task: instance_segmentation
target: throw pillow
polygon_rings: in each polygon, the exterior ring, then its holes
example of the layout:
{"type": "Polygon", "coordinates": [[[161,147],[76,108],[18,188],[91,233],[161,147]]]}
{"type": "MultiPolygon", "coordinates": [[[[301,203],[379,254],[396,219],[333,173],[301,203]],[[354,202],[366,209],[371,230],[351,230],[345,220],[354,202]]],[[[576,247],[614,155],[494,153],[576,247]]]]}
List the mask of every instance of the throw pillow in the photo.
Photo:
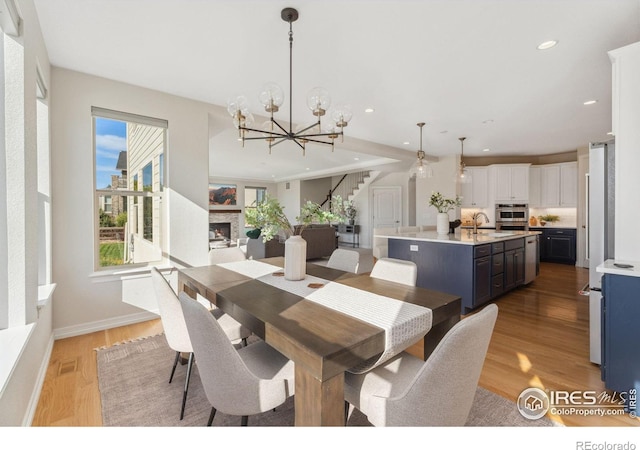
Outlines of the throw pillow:
{"type": "Polygon", "coordinates": [[[253,229],[246,232],[247,237],[251,238],[252,239],[256,239],[260,236],[261,232],[261,229],[255,228],[257,229],[253,229]]]}

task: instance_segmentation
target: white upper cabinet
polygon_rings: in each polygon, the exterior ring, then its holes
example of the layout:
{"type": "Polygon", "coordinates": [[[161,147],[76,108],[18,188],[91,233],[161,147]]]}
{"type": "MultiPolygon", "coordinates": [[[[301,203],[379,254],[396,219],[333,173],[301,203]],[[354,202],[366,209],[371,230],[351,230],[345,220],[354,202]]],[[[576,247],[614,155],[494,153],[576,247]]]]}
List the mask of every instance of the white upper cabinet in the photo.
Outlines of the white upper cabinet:
{"type": "Polygon", "coordinates": [[[488,206],[488,169],[485,167],[467,167],[471,175],[471,183],[461,184],[462,202],[462,206],[466,207],[483,208],[488,206]]]}
{"type": "Polygon", "coordinates": [[[541,177],[540,176],[541,168],[537,166],[531,166],[529,172],[529,207],[536,207],[540,206],[541,202],[540,181],[541,177]]]}
{"type": "Polygon", "coordinates": [[[530,164],[506,164],[504,165],[497,165],[491,166],[495,190],[495,198],[496,202],[509,202],[528,203],[529,199],[529,176],[530,164]]]}
{"type": "MultiPolygon", "coordinates": [[[[569,163],[550,164],[537,167],[540,171],[539,176],[539,199],[532,198],[530,203],[532,207],[577,207],[578,190],[577,175],[578,173],[577,162],[567,162],[569,163]]],[[[532,180],[532,190],[534,182],[536,181],[532,180]]]]}

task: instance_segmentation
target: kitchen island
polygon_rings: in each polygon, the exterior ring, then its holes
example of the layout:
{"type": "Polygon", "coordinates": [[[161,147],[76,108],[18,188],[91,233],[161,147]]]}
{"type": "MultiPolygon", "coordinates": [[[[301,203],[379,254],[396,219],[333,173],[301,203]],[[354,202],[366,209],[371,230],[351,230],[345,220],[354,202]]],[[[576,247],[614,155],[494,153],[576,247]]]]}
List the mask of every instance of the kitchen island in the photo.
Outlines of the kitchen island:
{"type": "Polygon", "coordinates": [[[418,268],[417,285],[426,288],[459,296],[462,298],[461,313],[466,314],[486,303],[519,286],[531,282],[537,275],[539,268],[538,231],[519,231],[497,232],[493,230],[480,230],[474,235],[471,230],[460,230],[455,233],[446,235],[439,235],[434,231],[403,233],[386,233],[375,236],[388,239],[388,257],[416,262],[418,268]]]}

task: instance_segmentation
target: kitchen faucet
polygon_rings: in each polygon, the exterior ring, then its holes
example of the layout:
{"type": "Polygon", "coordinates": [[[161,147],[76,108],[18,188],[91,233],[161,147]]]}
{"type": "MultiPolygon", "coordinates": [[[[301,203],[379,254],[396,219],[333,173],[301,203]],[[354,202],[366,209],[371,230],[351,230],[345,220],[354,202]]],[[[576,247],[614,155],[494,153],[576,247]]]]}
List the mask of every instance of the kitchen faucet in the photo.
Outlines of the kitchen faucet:
{"type": "Polygon", "coordinates": [[[477,234],[477,220],[480,216],[484,216],[485,220],[485,223],[489,223],[490,221],[487,215],[483,212],[477,212],[479,213],[475,213],[472,215],[473,225],[473,234],[477,234]]]}

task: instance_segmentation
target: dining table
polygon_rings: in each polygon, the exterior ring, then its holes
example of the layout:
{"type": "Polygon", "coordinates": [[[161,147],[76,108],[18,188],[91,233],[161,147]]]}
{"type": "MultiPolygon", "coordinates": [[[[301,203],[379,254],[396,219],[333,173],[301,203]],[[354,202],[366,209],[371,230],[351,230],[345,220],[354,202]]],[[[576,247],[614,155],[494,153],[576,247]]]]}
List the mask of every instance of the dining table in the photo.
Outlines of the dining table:
{"type": "Polygon", "coordinates": [[[259,338],[294,362],[295,370],[295,388],[294,401],[296,426],[345,426],[344,380],[345,372],[363,373],[404,350],[426,360],[448,330],[460,320],[460,297],[431,290],[335,269],[308,261],[304,281],[288,281],[283,277],[284,257],[262,259],[178,269],[178,289],[195,299],[200,295],[248,328],[259,338]]]}

